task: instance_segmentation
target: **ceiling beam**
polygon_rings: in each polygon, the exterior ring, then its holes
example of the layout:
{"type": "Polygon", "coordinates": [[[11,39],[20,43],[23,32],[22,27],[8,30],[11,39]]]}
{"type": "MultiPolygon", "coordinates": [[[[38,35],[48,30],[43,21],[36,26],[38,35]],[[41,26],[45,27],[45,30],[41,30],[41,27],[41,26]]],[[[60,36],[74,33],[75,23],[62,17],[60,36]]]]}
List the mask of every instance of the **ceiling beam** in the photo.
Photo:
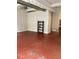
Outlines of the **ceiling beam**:
{"type": "Polygon", "coordinates": [[[55,3],[50,6],[52,7],[57,7],[61,6],[61,3],[55,3]]]}
{"type": "Polygon", "coordinates": [[[33,8],[37,10],[44,11],[46,11],[46,9],[40,7],[35,5],[28,2],[23,1],[21,0],[17,0],[17,3],[20,4],[33,8]]]}

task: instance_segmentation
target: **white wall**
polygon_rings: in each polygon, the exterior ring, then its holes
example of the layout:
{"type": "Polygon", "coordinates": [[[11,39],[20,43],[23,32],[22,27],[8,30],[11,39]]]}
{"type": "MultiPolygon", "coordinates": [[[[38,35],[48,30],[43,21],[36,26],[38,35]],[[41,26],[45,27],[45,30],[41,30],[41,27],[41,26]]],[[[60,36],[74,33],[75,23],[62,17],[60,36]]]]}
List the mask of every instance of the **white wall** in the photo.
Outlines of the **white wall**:
{"type": "Polygon", "coordinates": [[[59,21],[61,18],[61,8],[59,7],[60,8],[56,8],[55,13],[53,13],[52,22],[52,31],[58,31],[59,29],[59,21]]]}
{"type": "Polygon", "coordinates": [[[45,21],[44,25],[45,23],[44,32],[44,33],[48,33],[48,11],[45,12],[41,11],[35,11],[37,12],[32,12],[27,14],[27,20],[28,18],[27,22],[28,26],[28,31],[32,31],[37,32],[37,21],[41,20],[39,21],[45,21]]]}
{"type": "Polygon", "coordinates": [[[48,10],[44,12],[43,11],[39,11],[28,13],[27,13],[26,9],[22,9],[18,7],[17,8],[17,32],[28,31],[32,31],[37,32],[37,21],[44,21],[44,33],[46,33],[47,34],[51,32],[51,28],[50,30],[51,26],[51,12],[48,11],[48,10]]]}
{"type": "Polygon", "coordinates": [[[20,32],[28,30],[27,29],[27,16],[26,15],[27,13],[25,9],[21,9],[18,5],[17,10],[17,32],[20,32]]]}

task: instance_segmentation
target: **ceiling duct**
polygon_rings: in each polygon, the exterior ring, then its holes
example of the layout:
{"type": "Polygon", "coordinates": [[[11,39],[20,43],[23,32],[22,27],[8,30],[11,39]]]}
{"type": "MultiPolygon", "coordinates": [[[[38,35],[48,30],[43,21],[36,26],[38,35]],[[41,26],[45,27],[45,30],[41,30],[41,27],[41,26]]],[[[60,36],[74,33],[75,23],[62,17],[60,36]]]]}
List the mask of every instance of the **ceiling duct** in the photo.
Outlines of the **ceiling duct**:
{"type": "Polygon", "coordinates": [[[27,11],[27,13],[34,12],[38,11],[36,10],[29,10],[31,11],[27,11]]]}

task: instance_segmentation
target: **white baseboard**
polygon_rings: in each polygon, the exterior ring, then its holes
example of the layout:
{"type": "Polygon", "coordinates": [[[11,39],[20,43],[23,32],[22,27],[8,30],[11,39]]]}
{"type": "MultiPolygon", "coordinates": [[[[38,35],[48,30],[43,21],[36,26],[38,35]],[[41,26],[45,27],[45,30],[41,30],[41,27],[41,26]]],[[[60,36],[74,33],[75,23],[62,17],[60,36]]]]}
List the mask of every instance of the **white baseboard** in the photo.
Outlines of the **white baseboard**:
{"type": "Polygon", "coordinates": [[[59,30],[58,29],[54,29],[51,31],[55,32],[59,32],[59,30]]]}
{"type": "MultiPolygon", "coordinates": [[[[28,30],[23,29],[25,30],[20,30],[16,32],[20,32],[29,31],[36,32],[38,31],[27,29],[28,30]]],[[[51,32],[44,32],[44,34],[49,34],[51,32]]]]}
{"type": "Polygon", "coordinates": [[[38,32],[35,30],[27,29],[27,31],[38,32]]]}
{"type": "Polygon", "coordinates": [[[19,32],[23,32],[28,30],[18,30],[20,31],[16,31],[19,32]]]}
{"type": "Polygon", "coordinates": [[[49,34],[51,32],[44,32],[44,34],[49,34]]]}

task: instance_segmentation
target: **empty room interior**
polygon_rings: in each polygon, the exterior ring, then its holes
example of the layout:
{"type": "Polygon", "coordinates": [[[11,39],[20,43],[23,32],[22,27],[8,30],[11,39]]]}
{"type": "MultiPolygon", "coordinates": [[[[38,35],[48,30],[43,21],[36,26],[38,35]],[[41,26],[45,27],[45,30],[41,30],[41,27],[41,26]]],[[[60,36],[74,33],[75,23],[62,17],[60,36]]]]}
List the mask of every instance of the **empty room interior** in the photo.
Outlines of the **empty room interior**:
{"type": "Polygon", "coordinates": [[[61,0],[17,0],[17,59],[61,59],[61,0]]]}

